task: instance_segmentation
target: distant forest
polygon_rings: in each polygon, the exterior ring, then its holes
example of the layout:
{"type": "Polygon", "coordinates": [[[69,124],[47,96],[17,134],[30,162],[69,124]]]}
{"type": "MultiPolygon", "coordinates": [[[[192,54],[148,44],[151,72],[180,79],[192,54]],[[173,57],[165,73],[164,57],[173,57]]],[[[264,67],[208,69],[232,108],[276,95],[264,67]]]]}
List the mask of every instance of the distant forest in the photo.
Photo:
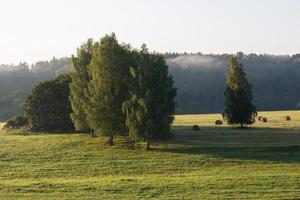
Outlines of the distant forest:
{"type": "Polygon", "coordinates": [[[71,72],[71,63],[70,58],[62,58],[58,59],[54,58],[49,61],[44,61],[38,62],[30,66],[25,63],[21,63],[17,65],[0,65],[0,121],[4,121],[16,115],[23,115],[23,106],[22,106],[24,99],[30,92],[34,85],[42,81],[51,79],[62,73],[71,72]]]}
{"type": "MultiPolygon", "coordinates": [[[[220,113],[224,111],[224,101],[225,79],[229,65],[228,60],[231,55],[227,54],[219,55],[210,55],[198,53],[192,54],[166,53],[164,55],[169,66],[169,71],[173,75],[177,89],[177,103],[176,114],[183,114],[210,113],[220,113]]],[[[300,109],[300,54],[289,56],[285,56],[263,55],[238,53],[239,62],[243,63],[247,77],[252,86],[254,103],[258,110],[277,110],[300,109]]],[[[17,65],[0,65],[0,121],[5,121],[13,116],[22,114],[22,105],[24,98],[38,82],[51,79],[60,74],[72,72],[71,62],[70,58],[66,57],[58,59],[54,58],[49,61],[44,61],[38,62],[30,66],[24,62],[17,65]]]]}

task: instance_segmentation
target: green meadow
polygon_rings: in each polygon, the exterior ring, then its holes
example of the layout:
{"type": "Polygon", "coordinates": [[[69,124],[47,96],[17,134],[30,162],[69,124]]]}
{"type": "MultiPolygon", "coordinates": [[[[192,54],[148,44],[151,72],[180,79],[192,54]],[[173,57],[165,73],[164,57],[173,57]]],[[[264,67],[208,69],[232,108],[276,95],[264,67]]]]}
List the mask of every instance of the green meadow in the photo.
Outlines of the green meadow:
{"type": "Polygon", "coordinates": [[[85,134],[49,134],[45,133],[33,134],[21,130],[13,131],[0,130],[0,199],[135,199],[278,199],[300,199],[300,111],[282,111],[278,112],[260,112],[260,116],[267,117],[268,123],[257,122],[248,129],[240,129],[226,125],[215,126],[214,121],[221,118],[221,114],[197,115],[177,115],[173,127],[174,139],[170,141],[155,143],[150,151],[146,151],[143,143],[136,143],[134,149],[126,142],[126,138],[118,137],[114,147],[104,146],[105,138],[99,136],[94,139],[85,134]],[[191,125],[200,125],[200,131],[196,132],[191,130],[191,125]],[[291,121],[283,120],[286,115],[291,116],[291,121]]]}

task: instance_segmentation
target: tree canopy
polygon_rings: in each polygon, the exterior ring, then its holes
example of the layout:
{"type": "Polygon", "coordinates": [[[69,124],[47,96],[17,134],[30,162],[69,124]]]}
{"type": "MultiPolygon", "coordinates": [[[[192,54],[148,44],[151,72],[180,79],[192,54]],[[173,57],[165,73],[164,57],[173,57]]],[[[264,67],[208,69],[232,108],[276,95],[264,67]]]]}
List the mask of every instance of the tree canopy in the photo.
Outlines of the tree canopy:
{"type": "Polygon", "coordinates": [[[114,33],[101,38],[100,42],[95,43],[93,47],[92,59],[88,67],[88,72],[90,78],[86,94],[87,98],[86,110],[88,123],[90,128],[108,137],[107,143],[111,145],[113,144],[113,139],[115,135],[122,135],[126,134],[125,120],[125,116],[122,110],[122,104],[128,97],[128,88],[129,68],[134,64],[133,59],[128,46],[119,44],[114,33]]]}
{"type": "Polygon", "coordinates": [[[161,139],[167,139],[171,137],[170,126],[174,119],[173,115],[175,111],[175,105],[176,89],[173,84],[174,84],[173,78],[168,73],[168,67],[163,56],[153,53],[149,53],[145,46],[143,46],[141,51],[135,53],[136,67],[131,67],[131,76],[130,99],[123,103],[123,110],[126,114],[126,124],[129,129],[129,134],[132,139],[146,139],[147,143],[147,149],[150,149],[150,141],[161,139]]]}
{"type": "Polygon", "coordinates": [[[71,118],[77,131],[85,131],[90,129],[89,122],[88,124],[87,117],[86,109],[87,103],[87,96],[86,94],[88,86],[89,80],[90,80],[88,72],[88,65],[90,64],[92,57],[93,44],[93,40],[89,39],[87,42],[82,45],[77,51],[77,55],[72,57],[73,70],[71,74],[70,95],[70,100],[72,108],[71,118]]]}

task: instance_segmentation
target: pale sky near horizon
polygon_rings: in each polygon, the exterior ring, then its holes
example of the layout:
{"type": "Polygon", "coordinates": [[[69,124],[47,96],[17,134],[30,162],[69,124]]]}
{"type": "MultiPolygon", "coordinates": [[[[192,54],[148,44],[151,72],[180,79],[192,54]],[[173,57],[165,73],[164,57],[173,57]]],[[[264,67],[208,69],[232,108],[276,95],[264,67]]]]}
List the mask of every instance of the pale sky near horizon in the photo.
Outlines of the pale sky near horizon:
{"type": "Polygon", "coordinates": [[[102,36],[108,33],[115,32],[120,42],[130,43],[134,47],[138,47],[145,42],[150,50],[160,52],[186,52],[219,53],[234,53],[241,51],[246,53],[289,54],[300,53],[300,1],[296,0],[150,0],[44,0],[0,0],[0,63],[5,64],[24,62],[32,63],[41,60],[51,59],[53,56],[58,57],[69,56],[75,53],[78,46],[89,38],[97,40],[102,36]]]}

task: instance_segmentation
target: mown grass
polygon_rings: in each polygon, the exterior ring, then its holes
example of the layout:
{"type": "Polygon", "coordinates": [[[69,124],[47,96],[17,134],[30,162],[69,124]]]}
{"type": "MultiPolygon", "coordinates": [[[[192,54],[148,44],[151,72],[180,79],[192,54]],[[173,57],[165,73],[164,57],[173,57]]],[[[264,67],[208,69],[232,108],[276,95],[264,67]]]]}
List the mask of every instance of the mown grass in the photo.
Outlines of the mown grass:
{"type": "MultiPolygon", "coordinates": [[[[269,122],[265,123],[258,121],[253,125],[249,126],[252,127],[273,128],[286,128],[291,129],[296,128],[300,129],[300,111],[273,111],[269,112],[258,112],[258,116],[262,116],[267,118],[269,122]],[[287,121],[283,119],[286,115],[291,117],[291,121],[287,121]]],[[[197,125],[195,124],[202,126],[215,126],[215,121],[218,119],[222,120],[222,115],[220,114],[202,114],[200,115],[177,115],[175,120],[175,124],[178,126],[182,125],[183,126],[188,126],[197,125]]],[[[227,127],[228,125],[225,123],[223,126],[227,127]]]]}
{"type": "Polygon", "coordinates": [[[262,113],[269,118],[269,122],[264,124],[258,123],[248,130],[242,130],[225,126],[217,127],[213,123],[221,115],[203,115],[177,116],[173,129],[174,135],[174,140],[164,143],[158,143],[154,145],[153,150],[147,152],[139,143],[134,151],[125,145],[122,138],[118,138],[114,147],[108,147],[104,145],[104,138],[100,137],[93,139],[83,134],[31,134],[19,132],[0,132],[0,199],[300,199],[300,112],[285,111],[292,117],[292,122],[285,122],[283,119],[285,112],[278,112],[262,113]],[[192,132],[190,126],[196,124],[200,125],[200,132],[192,132]]]}

